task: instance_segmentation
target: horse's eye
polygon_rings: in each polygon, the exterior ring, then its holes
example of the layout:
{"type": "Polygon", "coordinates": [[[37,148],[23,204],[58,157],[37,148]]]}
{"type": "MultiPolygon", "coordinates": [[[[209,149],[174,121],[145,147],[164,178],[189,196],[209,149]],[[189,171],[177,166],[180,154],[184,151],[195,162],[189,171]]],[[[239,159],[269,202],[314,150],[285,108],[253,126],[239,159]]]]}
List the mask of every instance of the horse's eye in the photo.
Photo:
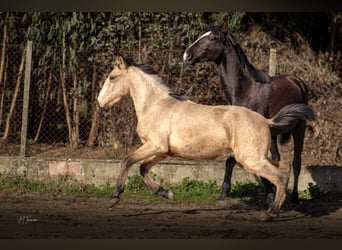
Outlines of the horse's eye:
{"type": "Polygon", "coordinates": [[[115,78],[115,76],[110,76],[109,79],[111,81],[113,81],[115,78]]]}
{"type": "Polygon", "coordinates": [[[217,37],[215,36],[209,36],[209,40],[212,41],[218,40],[217,39],[217,37]]]}

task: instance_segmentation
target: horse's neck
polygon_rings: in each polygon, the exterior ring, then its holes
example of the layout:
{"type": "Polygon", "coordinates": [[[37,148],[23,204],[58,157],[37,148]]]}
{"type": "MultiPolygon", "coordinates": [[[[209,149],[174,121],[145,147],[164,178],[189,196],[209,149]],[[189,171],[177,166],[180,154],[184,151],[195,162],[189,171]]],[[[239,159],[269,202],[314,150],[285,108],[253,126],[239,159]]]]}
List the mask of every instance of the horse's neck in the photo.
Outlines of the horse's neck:
{"type": "Polygon", "coordinates": [[[248,85],[249,85],[253,82],[249,78],[244,72],[238,60],[237,55],[235,51],[227,52],[222,56],[222,59],[219,65],[219,74],[222,87],[228,100],[232,104],[238,104],[239,97],[246,94],[245,90],[249,89],[248,85]]]}
{"type": "Polygon", "coordinates": [[[132,81],[132,83],[130,89],[130,95],[133,101],[136,112],[136,113],[138,117],[144,114],[150,110],[150,107],[153,107],[155,103],[160,102],[163,98],[167,98],[168,96],[167,92],[161,87],[163,86],[159,86],[158,83],[154,83],[153,84],[152,79],[147,80],[142,78],[142,79],[136,81],[132,81]]]}

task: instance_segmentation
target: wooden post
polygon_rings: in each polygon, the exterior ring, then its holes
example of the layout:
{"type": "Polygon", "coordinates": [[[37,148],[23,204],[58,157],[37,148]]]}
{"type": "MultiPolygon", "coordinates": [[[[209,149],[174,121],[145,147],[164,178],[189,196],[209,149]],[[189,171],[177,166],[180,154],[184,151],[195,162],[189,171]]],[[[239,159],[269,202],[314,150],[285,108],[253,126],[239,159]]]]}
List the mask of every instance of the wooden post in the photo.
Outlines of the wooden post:
{"type": "Polygon", "coordinates": [[[25,73],[24,86],[23,103],[22,120],[21,135],[20,156],[21,157],[25,157],[26,155],[26,143],[27,137],[28,117],[29,100],[30,84],[31,71],[32,55],[32,41],[28,41],[27,44],[26,56],[25,65],[25,73]]]}
{"type": "Polygon", "coordinates": [[[269,66],[269,74],[270,76],[274,76],[276,72],[276,49],[272,49],[274,48],[270,49],[270,53],[269,66]]]}

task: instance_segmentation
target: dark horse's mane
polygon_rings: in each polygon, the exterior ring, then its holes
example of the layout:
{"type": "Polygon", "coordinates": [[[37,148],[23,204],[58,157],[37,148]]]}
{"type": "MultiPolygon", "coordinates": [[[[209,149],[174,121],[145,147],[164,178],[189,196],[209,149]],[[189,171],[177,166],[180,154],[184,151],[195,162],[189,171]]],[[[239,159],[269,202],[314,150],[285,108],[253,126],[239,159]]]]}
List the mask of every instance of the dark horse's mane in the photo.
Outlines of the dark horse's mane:
{"type": "Polygon", "coordinates": [[[266,83],[270,82],[270,77],[264,72],[255,68],[249,61],[247,57],[242,49],[236,39],[232,34],[232,33],[228,31],[226,32],[221,31],[221,29],[217,27],[211,27],[209,30],[216,34],[221,41],[224,39],[228,39],[226,40],[231,43],[231,44],[235,50],[242,69],[244,73],[251,77],[256,81],[262,83],[266,83]]]}
{"type": "MultiPolygon", "coordinates": [[[[147,74],[154,75],[158,75],[157,71],[154,70],[150,65],[144,64],[140,64],[135,62],[130,58],[125,58],[126,64],[129,66],[133,66],[137,67],[145,73],[147,74]]],[[[178,93],[171,91],[169,91],[168,94],[172,97],[178,100],[182,101],[187,100],[187,98],[178,93]]],[[[163,84],[165,83],[160,79],[163,84]]]]}

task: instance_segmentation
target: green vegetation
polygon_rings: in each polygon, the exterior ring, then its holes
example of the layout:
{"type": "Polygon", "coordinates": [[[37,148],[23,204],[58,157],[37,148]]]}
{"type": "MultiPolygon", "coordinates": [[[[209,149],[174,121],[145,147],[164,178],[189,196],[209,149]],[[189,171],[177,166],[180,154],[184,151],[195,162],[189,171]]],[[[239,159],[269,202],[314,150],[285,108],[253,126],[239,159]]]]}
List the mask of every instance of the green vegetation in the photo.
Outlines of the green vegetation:
{"type": "Polygon", "coordinates": [[[169,188],[174,192],[175,198],[179,200],[196,201],[212,201],[216,199],[219,195],[221,188],[215,181],[210,180],[207,182],[196,180],[190,180],[189,178],[185,178],[179,183],[170,185],[168,188],[169,188]]]}
{"type": "Polygon", "coordinates": [[[85,197],[102,197],[109,196],[112,191],[112,187],[108,184],[98,187],[93,184],[83,184],[79,182],[68,176],[61,176],[54,179],[48,181],[44,181],[30,180],[23,176],[8,176],[0,175],[0,191],[9,190],[18,192],[22,193],[45,194],[52,194],[73,195],[85,197]]]}
{"type": "Polygon", "coordinates": [[[321,201],[336,200],[342,198],[342,188],[335,186],[329,191],[325,191],[321,186],[313,184],[314,183],[309,183],[308,186],[308,188],[301,193],[301,198],[316,201],[321,201]]]}
{"type": "MultiPolygon", "coordinates": [[[[29,180],[26,176],[6,176],[0,174],[0,192],[9,191],[23,193],[28,193],[40,195],[45,194],[84,197],[109,197],[113,191],[114,187],[107,183],[101,186],[96,186],[93,184],[84,184],[68,176],[62,176],[46,181],[29,180]]],[[[172,184],[167,183],[163,184],[167,189],[171,189],[175,195],[175,199],[180,201],[201,202],[215,201],[220,196],[221,186],[214,181],[210,181],[206,182],[198,180],[191,180],[185,177],[180,183],[172,184]]],[[[141,176],[135,175],[128,177],[125,187],[125,191],[122,196],[124,198],[133,198],[157,200],[162,200],[164,199],[153,194],[143,180],[141,176]]],[[[300,193],[301,199],[319,201],[324,201],[336,199],[342,197],[342,190],[338,189],[328,192],[323,191],[321,187],[310,183],[306,191],[300,193]]],[[[238,182],[232,185],[231,193],[231,197],[239,199],[243,199],[251,197],[264,195],[263,191],[263,187],[257,185],[253,183],[244,183],[238,182]]]]}

